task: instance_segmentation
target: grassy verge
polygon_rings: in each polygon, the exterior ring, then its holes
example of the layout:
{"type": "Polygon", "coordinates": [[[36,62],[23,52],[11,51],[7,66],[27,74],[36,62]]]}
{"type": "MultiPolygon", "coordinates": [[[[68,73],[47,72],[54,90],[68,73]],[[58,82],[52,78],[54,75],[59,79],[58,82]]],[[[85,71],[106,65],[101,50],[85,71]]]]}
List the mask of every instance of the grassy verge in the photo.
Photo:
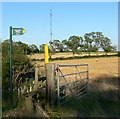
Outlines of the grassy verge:
{"type": "Polygon", "coordinates": [[[50,113],[52,117],[61,117],[59,118],[66,117],[72,117],[76,118],[81,117],[117,117],[119,116],[118,111],[120,107],[118,105],[120,102],[120,100],[118,100],[118,94],[120,94],[120,91],[118,91],[118,81],[117,77],[100,77],[100,78],[90,83],[88,89],[89,87],[89,94],[82,98],[76,98],[72,97],[71,100],[62,105],[58,106],[54,112],[50,111],[48,112],[50,113]]]}

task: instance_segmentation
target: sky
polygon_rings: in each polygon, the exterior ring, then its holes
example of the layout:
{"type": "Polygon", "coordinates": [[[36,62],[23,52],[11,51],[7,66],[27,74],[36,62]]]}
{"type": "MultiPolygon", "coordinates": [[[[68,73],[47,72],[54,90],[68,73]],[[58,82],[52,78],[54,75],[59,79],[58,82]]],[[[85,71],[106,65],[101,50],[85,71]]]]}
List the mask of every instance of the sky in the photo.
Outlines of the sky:
{"type": "Polygon", "coordinates": [[[38,46],[42,44],[48,43],[50,40],[50,9],[52,9],[52,30],[53,34],[52,38],[53,40],[57,39],[61,41],[68,38],[73,35],[81,36],[83,37],[85,33],[87,33],[95,31],[95,32],[99,31],[103,33],[103,35],[111,39],[113,45],[119,46],[118,45],[118,3],[116,2],[3,2],[2,5],[2,40],[9,39],[9,27],[11,26],[14,28],[22,28],[26,29],[26,33],[24,35],[14,36],[13,37],[13,41],[21,41],[28,44],[35,44],[38,46]]]}

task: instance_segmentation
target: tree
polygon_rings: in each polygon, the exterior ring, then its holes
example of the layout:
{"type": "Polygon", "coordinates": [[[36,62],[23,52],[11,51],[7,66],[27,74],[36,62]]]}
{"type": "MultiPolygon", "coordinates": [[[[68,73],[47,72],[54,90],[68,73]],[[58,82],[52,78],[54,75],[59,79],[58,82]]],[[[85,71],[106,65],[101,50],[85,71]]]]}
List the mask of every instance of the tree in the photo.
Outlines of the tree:
{"type": "Polygon", "coordinates": [[[49,43],[49,55],[51,60],[52,56],[53,55],[54,55],[56,51],[55,46],[53,42],[53,41],[50,40],[49,43]]]}
{"type": "Polygon", "coordinates": [[[95,45],[94,43],[94,50],[97,54],[98,57],[98,52],[101,46],[100,43],[102,39],[103,41],[104,35],[101,33],[103,32],[95,32],[95,36],[94,41],[95,45]]]}
{"type": "Polygon", "coordinates": [[[55,46],[57,51],[59,52],[63,52],[64,50],[64,46],[62,42],[58,40],[54,40],[53,42],[55,42],[55,46]]]}
{"type": "Polygon", "coordinates": [[[117,50],[117,48],[114,44],[112,47],[112,52],[116,52],[117,50]]]}
{"type": "Polygon", "coordinates": [[[91,53],[93,49],[93,48],[92,44],[94,40],[93,41],[94,37],[94,32],[92,33],[86,33],[84,36],[84,40],[85,38],[84,43],[84,47],[85,51],[87,51],[89,55],[89,57],[91,53]]]}
{"type": "Polygon", "coordinates": [[[40,53],[44,53],[44,45],[46,44],[41,44],[39,47],[39,51],[40,53]]]}
{"type": "Polygon", "coordinates": [[[78,49],[79,50],[75,53],[80,54],[84,51],[84,46],[83,37],[79,37],[80,39],[80,43],[78,49]]]}
{"type": "Polygon", "coordinates": [[[100,42],[102,48],[106,54],[107,56],[107,53],[112,51],[113,47],[111,46],[111,42],[109,38],[105,37],[101,40],[101,44],[100,42]]]}
{"type": "Polygon", "coordinates": [[[63,51],[68,52],[70,50],[68,46],[65,44],[67,44],[67,40],[66,39],[62,41],[63,47],[63,51]]]}
{"type": "Polygon", "coordinates": [[[73,55],[73,60],[74,58],[74,54],[78,52],[78,48],[80,45],[80,37],[78,36],[72,36],[68,39],[69,40],[65,42],[65,46],[66,44],[71,51],[72,51],[73,55]]]}
{"type": "Polygon", "coordinates": [[[28,45],[29,44],[24,43],[20,41],[16,42],[13,42],[14,46],[13,44],[14,53],[15,51],[20,54],[21,54],[21,53],[26,55],[30,53],[30,49],[28,45]]]}
{"type": "Polygon", "coordinates": [[[38,53],[39,51],[38,47],[34,44],[30,45],[29,46],[29,47],[32,53],[38,53]]]}
{"type": "Polygon", "coordinates": [[[55,52],[62,52],[64,47],[62,42],[58,40],[52,40],[54,41],[50,41],[49,44],[50,44],[53,49],[54,47],[55,52]]]}
{"type": "Polygon", "coordinates": [[[101,33],[103,32],[91,32],[90,34],[93,36],[91,37],[93,40],[91,50],[91,52],[96,52],[97,54],[98,57],[98,52],[101,46],[100,43],[102,39],[103,41],[104,35],[101,33]]]}

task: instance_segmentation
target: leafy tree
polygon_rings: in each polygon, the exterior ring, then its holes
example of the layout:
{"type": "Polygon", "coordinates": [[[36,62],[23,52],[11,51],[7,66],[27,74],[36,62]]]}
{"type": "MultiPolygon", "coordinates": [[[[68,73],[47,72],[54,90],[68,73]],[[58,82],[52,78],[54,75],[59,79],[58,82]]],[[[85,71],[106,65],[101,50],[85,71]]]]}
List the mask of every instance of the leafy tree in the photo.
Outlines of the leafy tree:
{"type": "Polygon", "coordinates": [[[54,41],[50,41],[49,43],[52,48],[52,50],[53,48],[55,52],[62,52],[64,47],[62,42],[58,40],[52,40],[54,41]]]}
{"type": "Polygon", "coordinates": [[[93,48],[92,44],[94,40],[94,33],[86,33],[84,36],[84,40],[85,38],[84,43],[84,47],[85,51],[87,51],[90,57],[90,55],[91,51],[92,53],[93,48]]]}
{"type": "Polygon", "coordinates": [[[83,54],[82,53],[84,50],[84,41],[82,37],[78,37],[80,38],[79,48],[78,46],[78,51],[75,53],[79,54],[83,54]]]}
{"type": "Polygon", "coordinates": [[[39,51],[38,47],[34,44],[30,45],[29,46],[29,47],[32,53],[38,53],[39,51]]]}
{"type": "Polygon", "coordinates": [[[52,56],[53,55],[54,55],[56,51],[55,46],[53,42],[53,41],[50,40],[49,43],[49,55],[51,60],[52,56]]]}
{"type": "Polygon", "coordinates": [[[17,51],[20,55],[21,53],[26,55],[30,53],[30,49],[28,45],[29,44],[24,43],[20,41],[16,42],[13,42],[14,45],[12,46],[16,49],[13,51],[17,51]]]}
{"type": "Polygon", "coordinates": [[[64,50],[64,46],[62,42],[58,40],[57,40],[52,41],[55,42],[56,50],[59,52],[63,52],[64,50]]]}
{"type": "Polygon", "coordinates": [[[93,39],[91,50],[91,52],[96,52],[98,56],[98,52],[101,47],[100,43],[101,41],[102,39],[103,41],[104,35],[101,33],[103,32],[92,32],[90,33],[91,39],[93,39]]]}
{"type": "Polygon", "coordinates": [[[105,38],[101,40],[101,46],[104,51],[106,54],[106,56],[108,52],[114,52],[112,51],[116,50],[115,46],[111,46],[111,40],[107,37],[103,37],[105,38]]]}
{"type": "Polygon", "coordinates": [[[116,52],[117,50],[117,48],[114,44],[112,47],[112,52],[116,52]]]}
{"type": "Polygon", "coordinates": [[[40,53],[44,53],[44,45],[46,44],[41,44],[39,47],[39,51],[40,53]]]}
{"type": "Polygon", "coordinates": [[[67,44],[67,40],[65,39],[66,40],[62,40],[63,47],[63,51],[68,52],[70,50],[68,46],[65,44],[67,44]]]}
{"type": "Polygon", "coordinates": [[[60,41],[58,40],[54,40],[53,39],[52,44],[55,50],[55,52],[59,51],[59,47],[60,41]]]}
{"type": "Polygon", "coordinates": [[[78,52],[78,48],[80,45],[80,37],[78,36],[72,36],[68,39],[69,40],[65,42],[65,46],[66,44],[70,50],[71,50],[73,54],[73,58],[74,58],[74,54],[78,52]]]}

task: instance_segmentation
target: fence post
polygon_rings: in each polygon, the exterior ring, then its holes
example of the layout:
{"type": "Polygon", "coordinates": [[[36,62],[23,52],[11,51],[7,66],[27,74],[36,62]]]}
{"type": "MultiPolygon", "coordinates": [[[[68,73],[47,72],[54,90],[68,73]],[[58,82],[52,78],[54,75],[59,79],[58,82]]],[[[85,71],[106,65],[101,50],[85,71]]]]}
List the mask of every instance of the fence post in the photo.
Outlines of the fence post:
{"type": "Polygon", "coordinates": [[[44,62],[45,64],[48,63],[48,55],[49,57],[48,50],[48,44],[45,44],[44,47],[44,62]]]}
{"type": "Polygon", "coordinates": [[[26,108],[29,114],[29,116],[32,116],[30,114],[34,113],[33,112],[33,108],[32,95],[27,95],[26,94],[25,99],[26,108]]]}
{"type": "Polygon", "coordinates": [[[55,63],[47,63],[46,66],[46,97],[47,101],[48,105],[47,103],[48,108],[50,108],[54,109],[56,101],[55,88],[55,63]]]}
{"type": "Polygon", "coordinates": [[[38,88],[38,66],[35,66],[35,90],[39,89],[38,88]]]}

